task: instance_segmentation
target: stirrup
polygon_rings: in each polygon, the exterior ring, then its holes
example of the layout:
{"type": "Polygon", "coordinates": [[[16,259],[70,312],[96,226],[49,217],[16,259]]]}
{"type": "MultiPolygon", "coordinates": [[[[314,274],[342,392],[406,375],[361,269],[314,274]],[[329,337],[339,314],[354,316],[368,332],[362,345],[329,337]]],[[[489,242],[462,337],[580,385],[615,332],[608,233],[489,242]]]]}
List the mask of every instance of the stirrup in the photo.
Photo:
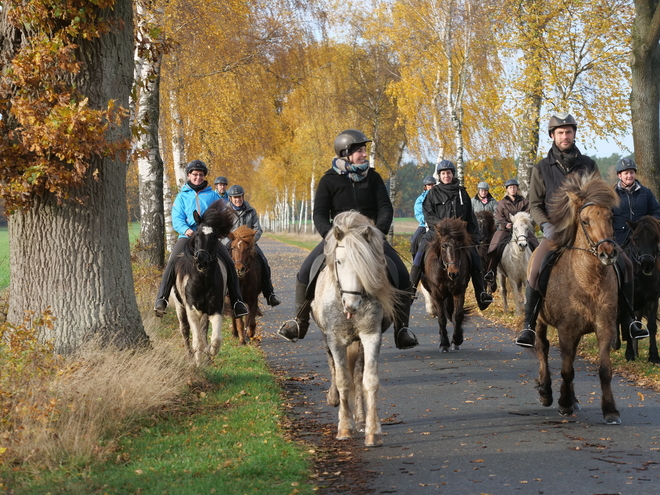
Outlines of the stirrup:
{"type": "Polygon", "coordinates": [[[648,338],[650,334],[647,327],[640,320],[635,320],[630,323],[629,328],[629,333],[630,337],[634,340],[638,340],[648,338]],[[634,326],[639,327],[642,332],[636,335],[634,335],[632,330],[634,326]]]}
{"type": "Polygon", "coordinates": [[[267,304],[271,306],[271,307],[275,307],[282,303],[281,302],[276,296],[275,293],[272,293],[267,299],[267,304]]]}
{"type": "Polygon", "coordinates": [[[298,341],[300,337],[300,325],[296,318],[291,320],[288,320],[283,323],[279,329],[277,333],[281,336],[286,340],[290,342],[294,343],[298,341]],[[286,325],[292,322],[295,326],[295,330],[296,334],[292,335],[293,332],[289,332],[288,334],[283,332],[286,326],[286,330],[290,330],[292,329],[286,325]]]}
{"type": "Polygon", "coordinates": [[[522,347],[527,347],[529,348],[534,347],[536,337],[536,333],[532,328],[526,327],[519,333],[515,340],[515,344],[522,347]]]}
{"type": "Polygon", "coordinates": [[[494,274],[493,270],[489,270],[484,276],[484,280],[488,283],[490,283],[494,282],[495,278],[495,274],[494,274]]]}
{"type": "Polygon", "coordinates": [[[238,318],[247,315],[249,312],[247,307],[244,302],[239,300],[234,303],[233,308],[233,312],[235,317],[238,318]]]}

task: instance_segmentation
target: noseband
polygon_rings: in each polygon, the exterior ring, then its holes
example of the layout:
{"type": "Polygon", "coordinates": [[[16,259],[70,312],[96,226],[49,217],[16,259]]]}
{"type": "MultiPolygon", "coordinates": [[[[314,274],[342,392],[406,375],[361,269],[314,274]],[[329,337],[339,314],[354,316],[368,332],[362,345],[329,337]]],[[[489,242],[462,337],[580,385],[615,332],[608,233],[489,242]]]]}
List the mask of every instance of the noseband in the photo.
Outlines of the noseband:
{"type": "Polygon", "coordinates": [[[199,249],[193,254],[193,258],[196,263],[198,261],[198,257],[200,253],[206,253],[209,257],[209,262],[214,262],[217,258],[215,251],[211,253],[204,249],[199,249]]]}
{"type": "MultiPolygon", "coordinates": [[[[598,258],[598,248],[601,244],[605,243],[609,243],[613,244],[618,253],[619,249],[614,240],[608,238],[602,239],[597,242],[592,241],[589,235],[583,222],[579,221],[590,249],[586,250],[598,258]]],[[[588,202],[580,207],[578,214],[578,218],[583,209],[589,206],[597,206],[596,203],[588,202]]]]}
{"type": "MultiPolygon", "coordinates": [[[[450,262],[445,261],[444,257],[443,256],[443,244],[441,244],[440,249],[440,259],[442,263],[443,271],[447,272],[450,266],[455,265],[460,271],[460,260],[458,261],[448,261],[450,262]]],[[[448,243],[445,243],[444,246],[448,246],[448,243]]]]}

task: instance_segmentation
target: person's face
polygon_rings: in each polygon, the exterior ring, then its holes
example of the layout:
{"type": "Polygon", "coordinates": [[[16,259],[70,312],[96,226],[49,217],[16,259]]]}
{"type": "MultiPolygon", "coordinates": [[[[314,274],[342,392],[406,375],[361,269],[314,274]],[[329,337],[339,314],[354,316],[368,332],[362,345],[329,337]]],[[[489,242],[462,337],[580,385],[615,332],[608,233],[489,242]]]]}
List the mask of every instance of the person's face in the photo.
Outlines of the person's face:
{"type": "Polygon", "coordinates": [[[449,184],[453,181],[454,175],[452,170],[441,170],[439,174],[440,181],[444,184],[449,184]]]}
{"type": "Polygon", "coordinates": [[[553,132],[553,139],[555,144],[561,151],[565,151],[569,149],[574,145],[575,139],[575,129],[571,126],[563,126],[556,128],[553,132]]]}
{"type": "Polygon", "coordinates": [[[224,194],[226,190],[227,184],[222,183],[218,183],[217,186],[217,192],[222,195],[223,194],[224,194]]]}
{"type": "Polygon", "coordinates": [[[432,187],[433,189],[434,184],[425,184],[424,186],[424,190],[427,191],[431,189],[432,187]]]}
{"type": "Polygon", "coordinates": [[[348,161],[353,164],[358,165],[365,163],[367,160],[367,151],[366,146],[362,146],[357,150],[347,157],[348,161]]]}
{"type": "Polygon", "coordinates": [[[231,196],[230,199],[231,202],[234,206],[239,207],[243,205],[244,201],[244,196],[242,195],[238,196],[231,196]]]}
{"type": "Polygon", "coordinates": [[[629,187],[632,186],[636,179],[636,171],[632,169],[628,169],[618,173],[619,178],[625,187],[629,187]]]}
{"type": "Polygon", "coordinates": [[[508,195],[513,198],[514,197],[518,194],[518,189],[519,187],[515,185],[509,185],[511,186],[507,186],[506,190],[508,195]]]}
{"type": "Polygon", "coordinates": [[[205,173],[201,171],[195,170],[193,170],[187,174],[188,181],[192,184],[195,185],[200,185],[204,182],[205,178],[205,173]]]}
{"type": "Polygon", "coordinates": [[[478,189],[478,194],[480,198],[486,198],[488,194],[488,190],[484,189],[478,189]]]}

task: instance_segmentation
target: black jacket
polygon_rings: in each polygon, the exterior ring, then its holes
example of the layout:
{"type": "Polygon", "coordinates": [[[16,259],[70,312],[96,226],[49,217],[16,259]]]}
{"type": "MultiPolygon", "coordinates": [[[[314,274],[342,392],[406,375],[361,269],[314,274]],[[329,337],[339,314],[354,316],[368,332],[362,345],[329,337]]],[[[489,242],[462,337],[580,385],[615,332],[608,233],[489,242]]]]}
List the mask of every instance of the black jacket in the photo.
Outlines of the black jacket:
{"type": "Polygon", "coordinates": [[[439,183],[428,191],[423,203],[423,209],[426,222],[429,227],[446,218],[456,218],[461,219],[467,222],[467,232],[470,234],[478,241],[478,231],[476,218],[474,213],[471,200],[465,188],[459,185],[458,180],[454,179],[451,184],[447,184],[439,183]]]}
{"type": "Polygon", "coordinates": [[[313,216],[315,227],[324,238],[332,226],[331,220],[338,214],[346,211],[355,210],[373,220],[377,228],[386,235],[389,231],[393,218],[393,207],[383,180],[379,174],[373,169],[369,169],[366,178],[359,182],[353,182],[348,176],[338,174],[332,167],[323,176],[320,181],[316,192],[313,216]]]}
{"type": "Polygon", "coordinates": [[[636,180],[635,183],[630,190],[622,187],[620,181],[615,187],[615,191],[619,197],[620,201],[619,206],[613,209],[613,224],[616,242],[622,247],[626,244],[630,235],[630,230],[625,221],[637,221],[643,216],[650,215],[659,220],[660,220],[660,205],[650,189],[643,186],[636,180]]]}

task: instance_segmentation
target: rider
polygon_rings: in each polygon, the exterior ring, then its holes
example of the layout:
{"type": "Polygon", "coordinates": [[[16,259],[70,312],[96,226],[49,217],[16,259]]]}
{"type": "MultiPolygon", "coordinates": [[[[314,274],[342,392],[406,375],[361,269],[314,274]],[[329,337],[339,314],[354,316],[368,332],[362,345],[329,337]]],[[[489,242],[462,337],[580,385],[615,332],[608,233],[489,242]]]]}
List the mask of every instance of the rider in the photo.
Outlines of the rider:
{"type": "Polygon", "coordinates": [[[229,197],[226,190],[228,185],[228,181],[226,177],[222,176],[218,176],[215,180],[214,183],[217,192],[221,199],[225,200],[225,203],[229,202],[229,197]]]}
{"type": "MultiPolygon", "coordinates": [[[[537,224],[541,226],[544,236],[529,267],[529,276],[526,290],[524,327],[515,340],[516,344],[523,347],[533,347],[536,335],[535,331],[536,321],[541,305],[542,296],[537,286],[540,267],[542,262],[552,247],[551,243],[554,227],[548,219],[547,206],[556,190],[560,188],[567,175],[574,173],[579,174],[592,174],[600,175],[597,165],[591,158],[581,154],[575,143],[577,124],[573,116],[567,113],[559,113],[551,116],[548,126],[548,133],[553,140],[553,144],[546,157],[536,164],[531,173],[529,191],[530,213],[537,224]]],[[[635,321],[632,306],[632,266],[626,256],[618,256],[619,271],[624,274],[624,283],[620,284],[619,297],[620,317],[623,324],[627,325],[633,338],[643,338],[648,336],[648,331],[635,321]],[[626,263],[623,268],[619,265],[626,263]]]]}
{"type": "MultiPolygon", "coordinates": [[[[355,210],[371,219],[383,234],[388,234],[393,218],[393,207],[383,180],[375,170],[368,166],[366,144],[371,142],[361,131],[350,129],[342,132],[335,138],[334,145],[336,156],[332,162],[332,166],[322,177],[317,187],[313,217],[316,228],[324,239],[332,227],[332,218],[342,212],[355,210]]],[[[314,296],[315,280],[310,279],[312,264],[323,252],[324,240],[306,258],[297,274],[296,295],[297,314],[294,320],[286,321],[277,332],[286,339],[293,342],[304,337],[308,330],[311,301],[314,296]]],[[[386,256],[392,260],[396,266],[398,277],[398,288],[405,291],[396,306],[394,321],[394,339],[398,349],[407,349],[418,345],[417,338],[408,327],[412,296],[408,271],[396,252],[386,241],[384,248],[386,256]]]]}
{"type": "MultiPolygon", "coordinates": [[[[491,295],[484,290],[484,281],[481,261],[477,248],[479,234],[476,218],[472,209],[472,204],[466,190],[455,177],[456,169],[454,164],[448,160],[443,160],[437,166],[436,173],[439,178],[438,184],[429,191],[423,203],[423,207],[426,223],[430,225],[434,225],[444,218],[458,218],[467,222],[467,231],[471,236],[474,243],[469,251],[471,258],[470,267],[472,281],[479,309],[485,310],[493,300],[491,295]]],[[[432,227],[422,238],[411,269],[411,280],[414,291],[420,280],[423,268],[423,260],[427,244],[435,237],[436,232],[432,227]]]]}
{"type": "Polygon", "coordinates": [[[416,254],[421,236],[426,233],[427,227],[422,207],[423,201],[428,191],[436,185],[437,181],[434,176],[426,176],[423,181],[423,192],[419,195],[414,204],[414,214],[419,223],[419,225],[410,240],[410,250],[412,257],[416,254]]]}
{"type": "MultiPolygon", "coordinates": [[[[243,225],[251,229],[256,231],[254,238],[254,246],[261,264],[261,287],[264,297],[269,305],[274,307],[280,304],[275,294],[271,279],[271,271],[265,255],[257,243],[263,232],[260,223],[257,212],[244,198],[244,188],[235,184],[230,187],[228,191],[229,201],[229,209],[235,214],[233,230],[243,225]]],[[[230,238],[226,238],[221,241],[225,246],[229,247],[231,243],[230,238]]]]}
{"type": "Polygon", "coordinates": [[[477,187],[478,191],[472,199],[472,208],[475,214],[481,211],[486,211],[495,212],[498,201],[489,193],[489,186],[487,182],[483,181],[478,183],[477,187]]]}
{"type": "Polygon", "coordinates": [[[636,178],[637,166],[633,159],[623,158],[617,163],[616,170],[619,180],[614,189],[620,200],[619,206],[613,209],[613,221],[615,240],[619,246],[625,247],[629,240],[630,229],[625,221],[638,221],[642,216],[649,215],[660,220],[660,205],[650,189],[642,185],[636,178]]]}
{"type": "MultiPolygon", "coordinates": [[[[495,233],[488,248],[488,265],[484,278],[489,283],[494,281],[497,268],[505,247],[510,240],[512,235],[512,227],[510,216],[522,211],[529,211],[529,204],[528,200],[519,194],[519,182],[515,179],[510,179],[505,182],[505,186],[507,193],[505,197],[497,203],[497,207],[495,211],[495,220],[499,228],[495,233]]],[[[538,247],[539,243],[533,232],[527,232],[527,241],[532,251],[538,247]]]]}
{"type": "MultiPolygon", "coordinates": [[[[170,293],[175,282],[175,274],[174,269],[177,258],[181,255],[190,238],[197,227],[192,213],[196,210],[201,215],[205,212],[209,205],[220,198],[217,192],[209,186],[206,180],[208,169],[205,163],[199,160],[193,160],[186,166],[187,182],[183,185],[172,206],[172,221],[174,229],[180,234],[178,239],[174,246],[163,274],[154,309],[156,316],[160,317],[165,313],[170,293]]],[[[217,253],[227,268],[228,278],[228,291],[234,314],[238,317],[246,315],[248,311],[241,294],[233,262],[227,250],[222,244],[218,243],[217,253]]]]}

